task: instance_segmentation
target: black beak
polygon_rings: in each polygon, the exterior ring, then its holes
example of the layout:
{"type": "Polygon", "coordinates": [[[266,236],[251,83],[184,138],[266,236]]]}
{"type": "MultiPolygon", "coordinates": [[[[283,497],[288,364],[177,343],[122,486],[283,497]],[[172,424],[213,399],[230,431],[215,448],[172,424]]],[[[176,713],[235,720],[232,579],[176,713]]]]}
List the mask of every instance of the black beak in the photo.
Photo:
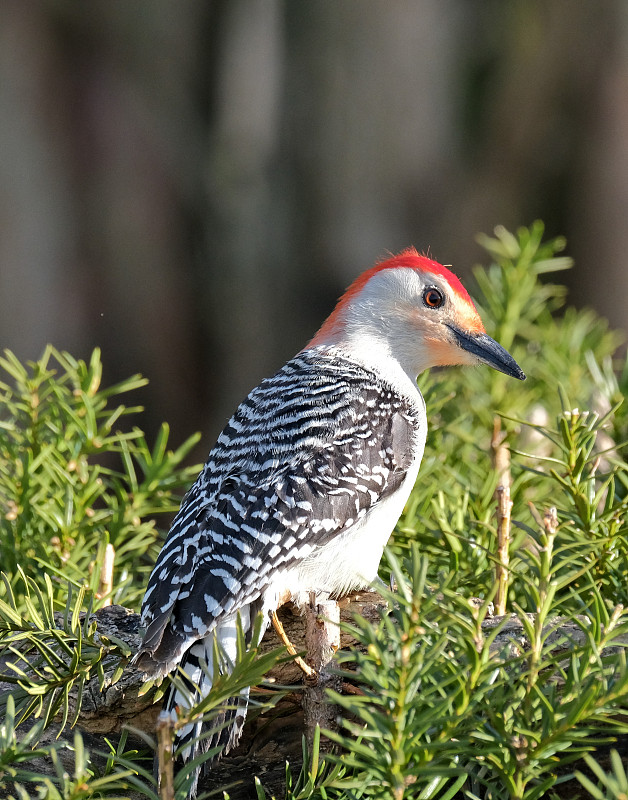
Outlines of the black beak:
{"type": "Polygon", "coordinates": [[[455,336],[458,346],[477,357],[482,362],[507,375],[524,381],[526,376],[511,355],[499,344],[485,333],[475,334],[464,332],[452,325],[447,325],[455,336]]]}

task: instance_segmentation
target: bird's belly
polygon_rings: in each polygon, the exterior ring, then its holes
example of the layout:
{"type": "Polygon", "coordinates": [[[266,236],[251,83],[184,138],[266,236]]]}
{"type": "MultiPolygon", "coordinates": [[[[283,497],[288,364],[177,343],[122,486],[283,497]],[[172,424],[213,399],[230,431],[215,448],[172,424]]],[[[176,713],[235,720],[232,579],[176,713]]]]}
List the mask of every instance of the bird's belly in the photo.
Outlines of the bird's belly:
{"type": "Polygon", "coordinates": [[[384,548],[402,512],[406,501],[414,485],[418,471],[418,464],[411,468],[399,490],[391,497],[378,503],[358,522],[326,544],[316,548],[298,565],[288,570],[289,574],[284,573],[281,582],[285,587],[292,600],[300,606],[309,601],[309,593],[328,593],[338,597],[352,590],[369,586],[375,580],[384,548]]]}

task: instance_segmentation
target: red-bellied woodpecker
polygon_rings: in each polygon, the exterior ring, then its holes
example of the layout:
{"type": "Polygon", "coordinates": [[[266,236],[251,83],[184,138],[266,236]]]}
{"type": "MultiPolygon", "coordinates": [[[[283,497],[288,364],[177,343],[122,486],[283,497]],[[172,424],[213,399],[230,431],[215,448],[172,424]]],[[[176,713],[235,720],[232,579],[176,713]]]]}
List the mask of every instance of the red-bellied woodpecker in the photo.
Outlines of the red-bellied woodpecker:
{"type": "MultiPolygon", "coordinates": [[[[310,592],[338,595],[374,582],[383,550],[417,478],[427,431],[426,409],[415,379],[430,366],[483,363],[523,381],[525,375],[508,352],[486,334],[478,313],[458,278],[445,267],[410,249],[368,270],[354,281],[311,342],[271,378],[266,379],[246,397],[219,436],[198,479],[184,499],[151,576],[143,603],[143,623],[148,627],[135,662],[151,676],[166,675],[180,664],[203,696],[212,688],[202,661],[211,667],[214,634],[230,660],[235,656],[237,614],[246,632],[260,610],[266,621],[281,601],[306,602],[310,592]]],[[[218,736],[227,749],[238,743],[248,698],[243,694],[229,724],[218,736]]],[[[179,745],[193,740],[201,730],[191,726],[180,734],[179,745]]],[[[171,689],[168,708],[191,702],[171,689]]],[[[197,745],[188,747],[187,758],[196,755],[197,745]]]]}

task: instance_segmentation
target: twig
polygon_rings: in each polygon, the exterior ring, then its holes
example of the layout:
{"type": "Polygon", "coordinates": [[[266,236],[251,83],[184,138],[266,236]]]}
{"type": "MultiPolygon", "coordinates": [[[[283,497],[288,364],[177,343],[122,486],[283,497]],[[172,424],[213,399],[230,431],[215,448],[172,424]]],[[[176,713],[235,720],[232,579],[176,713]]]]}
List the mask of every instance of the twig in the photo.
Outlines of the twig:
{"type": "Polygon", "coordinates": [[[174,791],[174,773],[172,748],[174,727],[174,721],[168,711],[161,711],[158,717],[156,726],[157,740],[157,748],[159,775],[159,796],[160,800],[174,800],[175,796],[174,791]]]}
{"type": "Polygon", "coordinates": [[[495,417],[493,436],[491,444],[494,455],[494,464],[500,480],[496,491],[497,499],[497,554],[496,577],[497,589],[495,601],[495,615],[505,615],[509,580],[509,558],[512,502],[510,495],[511,476],[510,471],[510,453],[505,441],[505,435],[501,430],[501,425],[499,417],[495,417]]]}
{"type": "Polygon", "coordinates": [[[509,556],[512,500],[510,498],[510,487],[501,485],[496,488],[498,501],[497,510],[498,558],[498,563],[496,569],[497,591],[495,602],[495,614],[503,616],[506,612],[506,605],[509,582],[509,556]]]}
{"type": "Polygon", "coordinates": [[[311,745],[317,724],[322,729],[336,727],[337,709],[326,699],[326,689],[331,688],[340,690],[341,679],[332,673],[329,668],[334,656],[340,645],[340,610],[337,602],[333,600],[322,600],[318,603],[316,597],[310,596],[310,606],[306,611],[306,628],[305,637],[307,660],[313,670],[313,675],[305,680],[306,687],[303,700],[304,722],[306,737],[311,745]]]}
{"type": "Polygon", "coordinates": [[[354,685],[347,682],[342,682],[341,689],[343,694],[350,694],[360,696],[365,696],[365,692],[359,687],[354,685]]]}
{"type": "Polygon", "coordinates": [[[103,607],[111,605],[111,595],[113,588],[113,576],[115,557],[115,551],[113,545],[109,543],[106,546],[100,577],[99,585],[97,595],[100,598],[104,597],[103,607]]]}

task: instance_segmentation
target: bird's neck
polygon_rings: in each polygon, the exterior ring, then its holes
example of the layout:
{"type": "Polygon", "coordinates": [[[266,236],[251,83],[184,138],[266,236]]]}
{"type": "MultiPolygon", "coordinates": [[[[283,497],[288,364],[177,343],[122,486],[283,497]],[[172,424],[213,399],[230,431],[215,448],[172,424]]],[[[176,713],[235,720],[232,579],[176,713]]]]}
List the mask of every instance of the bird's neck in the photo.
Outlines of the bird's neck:
{"type": "Polygon", "coordinates": [[[378,336],[362,335],[356,338],[344,336],[336,337],[326,341],[311,342],[306,349],[315,349],[324,354],[344,358],[359,364],[370,371],[374,372],[398,391],[409,397],[413,397],[419,394],[416,382],[417,373],[412,366],[401,363],[391,348],[389,342],[378,336]]]}

